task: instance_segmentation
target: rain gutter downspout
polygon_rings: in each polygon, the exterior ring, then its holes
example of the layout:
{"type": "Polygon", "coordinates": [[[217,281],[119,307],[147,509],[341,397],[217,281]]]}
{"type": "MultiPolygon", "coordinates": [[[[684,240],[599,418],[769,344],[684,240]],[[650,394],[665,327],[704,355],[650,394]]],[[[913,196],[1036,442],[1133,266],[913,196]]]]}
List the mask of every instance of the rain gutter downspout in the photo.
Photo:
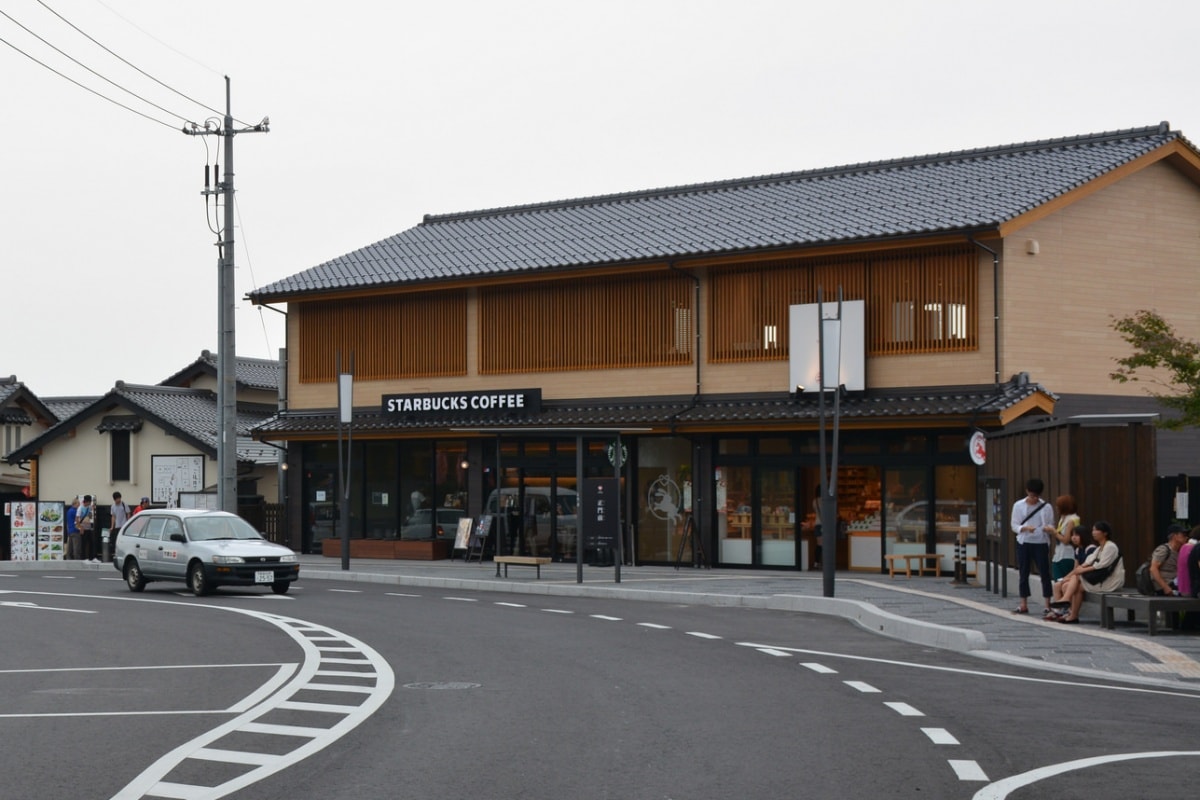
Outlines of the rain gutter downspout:
{"type": "Polygon", "coordinates": [[[999,260],[998,252],[976,240],[973,235],[969,235],[968,239],[970,243],[984,250],[992,255],[993,267],[993,326],[994,348],[994,383],[997,388],[1001,385],[1000,374],[1000,328],[999,305],[999,280],[998,276],[999,260]]]}
{"type": "Polygon", "coordinates": [[[699,318],[701,281],[695,274],[678,268],[673,260],[667,260],[667,267],[671,270],[680,273],[693,280],[695,297],[693,314],[694,342],[693,356],[695,360],[695,390],[689,406],[671,415],[669,419],[671,434],[675,432],[677,419],[680,415],[697,407],[701,393],[700,322],[699,318]]]}

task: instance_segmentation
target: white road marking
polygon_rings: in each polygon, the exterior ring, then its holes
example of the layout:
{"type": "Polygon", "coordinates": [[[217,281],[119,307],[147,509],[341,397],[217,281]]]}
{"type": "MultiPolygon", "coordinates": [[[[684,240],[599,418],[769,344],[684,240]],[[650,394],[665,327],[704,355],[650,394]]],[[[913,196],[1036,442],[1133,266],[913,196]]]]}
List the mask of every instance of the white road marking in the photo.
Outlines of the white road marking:
{"type": "Polygon", "coordinates": [[[843,682],[848,686],[862,693],[878,693],[881,691],[870,684],[860,681],[847,680],[843,682]]]}
{"type": "Polygon", "coordinates": [[[495,605],[514,608],[526,608],[528,605],[523,604],[508,602],[495,602],[495,605]]]}
{"type": "Polygon", "coordinates": [[[74,580],[77,578],[75,576],[63,575],[49,575],[45,576],[42,576],[43,579],[48,580],[74,580]]]}
{"type": "Polygon", "coordinates": [[[549,608],[545,608],[540,610],[547,613],[561,614],[568,615],[576,613],[569,610],[555,609],[549,608]]]}
{"type": "Polygon", "coordinates": [[[332,593],[362,593],[363,590],[342,589],[338,588],[331,588],[326,590],[332,593]]]}
{"type": "Polygon", "coordinates": [[[670,626],[654,623],[642,622],[636,624],[639,626],[655,629],[665,630],[669,630],[670,626]]]}
{"type": "Polygon", "coordinates": [[[709,640],[719,640],[723,637],[702,632],[694,631],[688,631],[687,635],[709,640]]]}
{"type": "Polygon", "coordinates": [[[622,621],[622,618],[598,614],[592,614],[591,617],[597,619],[607,621],[622,621]]]}
{"type": "Polygon", "coordinates": [[[949,764],[961,781],[986,781],[989,779],[980,766],[974,760],[949,760],[949,764]]]}
{"type": "Polygon", "coordinates": [[[886,702],[883,704],[903,716],[925,716],[923,712],[904,702],[886,702]]]}
{"type": "Polygon", "coordinates": [[[386,592],[385,595],[388,596],[404,597],[413,598],[418,598],[422,596],[418,594],[403,593],[393,592],[386,592]]]}
{"type": "Polygon", "coordinates": [[[837,670],[816,662],[804,662],[800,665],[815,672],[823,674],[836,674],[837,670]]]}
{"type": "Polygon", "coordinates": [[[1019,675],[984,672],[977,670],[870,657],[850,654],[749,642],[736,642],[735,645],[757,649],[770,648],[792,653],[890,665],[916,669],[952,673],[987,678],[1053,685],[1068,686],[1074,688],[1091,688],[1122,692],[1159,695],[1196,699],[1196,691],[1161,689],[1123,685],[1087,682],[1019,675]]]}
{"type": "Polygon", "coordinates": [[[450,601],[463,602],[469,602],[471,603],[478,602],[478,598],[473,598],[454,596],[446,596],[441,599],[450,601]]]}
{"type": "MultiPolygon", "coordinates": [[[[1200,757],[1200,751],[1148,751],[1122,754],[1108,754],[1049,765],[996,781],[981,789],[973,796],[973,800],[1003,800],[1013,791],[1033,784],[1041,780],[1071,771],[1106,765],[1119,761],[1128,761],[1155,758],[1184,757],[1200,757]]],[[[1177,774],[1182,774],[1187,771],[1194,771],[1194,766],[1181,766],[1172,768],[1178,770],[1177,774]]]]}
{"type": "Polygon", "coordinates": [[[765,648],[758,648],[759,652],[773,656],[780,657],[791,657],[790,653],[783,650],[763,647],[765,648]]]}
{"type": "Polygon", "coordinates": [[[922,732],[935,744],[942,745],[958,745],[959,741],[951,734],[943,728],[921,728],[922,732]]]}
{"type": "MultiPolygon", "coordinates": [[[[141,800],[145,798],[180,798],[184,800],[218,800],[254,784],[326,748],[361,724],[381,707],[394,690],[395,677],[385,658],[368,645],[336,630],[304,620],[246,608],[188,602],[188,608],[246,615],[273,625],[290,637],[304,653],[299,665],[278,665],[274,678],[252,696],[234,706],[240,714],[163,755],[116,794],[110,800],[141,800]],[[180,773],[201,777],[212,774],[214,780],[229,779],[216,785],[184,784],[163,780],[185,762],[193,758],[210,762],[215,760],[250,768],[240,772],[231,769],[213,771],[184,768],[180,773]],[[289,750],[274,743],[245,752],[225,744],[242,740],[246,734],[288,737],[289,750]],[[356,666],[353,676],[371,683],[354,684],[352,689],[322,681],[330,665],[356,666]],[[312,724],[276,725],[257,721],[279,708],[294,711],[300,724],[305,714],[313,715],[312,724]],[[314,693],[337,692],[340,703],[309,702],[314,693]],[[318,641],[338,641],[345,646],[318,646],[318,641]],[[267,758],[259,754],[262,750],[275,753],[267,758]]],[[[32,592],[8,593],[108,600],[119,599],[73,594],[32,592]]],[[[121,597],[118,601],[180,605],[177,600],[121,597]]],[[[200,712],[157,712],[161,714],[202,713],[225,713],[211,710],[200,712]]]]}
{"type": "Polygon", "coordinates": [[[5,601],[0,603],[0,607],[10,607],[33,610],[38,610],[57,611],[73,613],[95,614],[97,612],[93,610],[62,608],[44,606],[40,606],[31,602],[19,602],[5,601]]]}

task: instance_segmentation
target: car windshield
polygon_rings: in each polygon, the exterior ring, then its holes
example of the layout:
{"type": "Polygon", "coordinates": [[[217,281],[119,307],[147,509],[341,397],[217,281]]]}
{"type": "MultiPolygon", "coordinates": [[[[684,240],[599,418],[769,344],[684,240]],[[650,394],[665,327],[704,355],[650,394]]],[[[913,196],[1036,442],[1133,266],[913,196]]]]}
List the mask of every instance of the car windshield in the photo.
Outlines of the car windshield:
{"type": "Polygon", "coordinates": [[[249,523],[239,517],[227,516],[200,516],[187,519],[186,524],[188,538],[192,541],[231,540],[253,540],[263,538],[249,523]]]}

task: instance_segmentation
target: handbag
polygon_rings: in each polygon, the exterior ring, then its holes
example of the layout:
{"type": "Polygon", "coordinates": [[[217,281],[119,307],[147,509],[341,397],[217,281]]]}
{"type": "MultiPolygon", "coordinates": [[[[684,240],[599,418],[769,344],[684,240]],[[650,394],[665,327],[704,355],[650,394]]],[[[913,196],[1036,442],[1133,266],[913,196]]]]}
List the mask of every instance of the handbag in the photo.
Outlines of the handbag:
{"type": "MultiPolygon", "coordinates": [[[[1112,573],[1120,557],[1120,555],[1108,565],[1101,567],[1097,567],[1090,571],[1081,574],[1081,578],[1090,584],[1099,584],[1109,577],[1112,573]]],[[[1099,557],[1099,553],[1097,553],[1097,560],[1099,557]]]]}

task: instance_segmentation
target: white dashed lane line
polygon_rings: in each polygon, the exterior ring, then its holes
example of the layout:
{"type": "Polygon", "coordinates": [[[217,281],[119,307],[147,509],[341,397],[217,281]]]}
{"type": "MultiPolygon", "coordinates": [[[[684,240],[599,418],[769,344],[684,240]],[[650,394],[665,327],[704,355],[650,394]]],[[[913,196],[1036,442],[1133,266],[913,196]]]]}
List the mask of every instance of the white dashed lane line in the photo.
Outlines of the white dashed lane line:
{"type": "Polygon", "coordinates": [[[689,631],[686,635],[708,640],[720,640],[722,637],[698,631],[689,631]]]}
{"type": "Polygon", "coordinates": [[[902,716],[921,717],[926,715],[906,702],[886,702],[883,704],[902,716]]]}
{"type": "Polygon", "coordinates": [[[548,613],[567,615],[571,615],[575,613],[574,611],[560,609],[544,608],[540,610],[546,613],[548,613]]]}
{"type": "Polygon", "coordinates": [[[449,601],[460,602],[465,602],[472,603],[479,602],[477,598],[473,598],[453,596],[448,596],[441,598],[449,601]]]}
{"type": "Polygon", "coordinates": [[[818,673],[823,674],[836,674],[837,670],[815,662],[806,662],[801,664],[801,666],[818,673]]]}
{"type": "Polygon", "coordinates": [[[848,686],[862,693],[880,693],[881,690],[865,682],[848,680],[843,682],[848,686]]]}
{"type": "Polygon", "coordinates": [[[515,608],[526,608],[527,606],[523,604],[507,602],[496,602],[495,605],[499,606],[515,608]]]}
{"type": "Polygon", "coordinates": [[[654,623],[644,622],[640,622],[636,625],[643,627],[654,629],[663,630],[671,630],[670,626],[654,623]]]}
{"type": "Polygon", "coordinates": [[[591,617],[592,618],[605,621],[622,621],[622,618],[604,615],[596,614],[592,614],[591,617]]]}
{"type": "Polygon", "coordinates": [[[930,739],[932,743],[940,745],[958,745],[959,743],[956,738],[943,728],[921,728],[922,732],[930,739]]]}

